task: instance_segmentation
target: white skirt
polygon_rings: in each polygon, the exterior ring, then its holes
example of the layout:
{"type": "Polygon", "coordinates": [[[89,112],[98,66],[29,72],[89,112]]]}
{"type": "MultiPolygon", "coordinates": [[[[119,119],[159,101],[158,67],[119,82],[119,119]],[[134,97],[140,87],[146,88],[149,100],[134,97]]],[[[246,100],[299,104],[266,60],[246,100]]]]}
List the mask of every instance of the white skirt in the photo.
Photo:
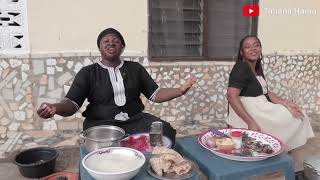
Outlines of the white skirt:
{"type": "MultiPolygon", "coordinates": [[[[257,124],[261,127],[261,131],[268,134],[272,135],[280,139],[286,146],[287,151],[294,149],[305,144],[308,138],[314,137],[314,135],[309,119],[306,115],[302,120],[293,117],[291,113],[282,105],[269,102],[265,96],[266,95],[262,95],[257,97],[240,97],[241,102],[247,111],[255,120],[257,124]]],[[[229,115],[225,122],[233,127],[238,128],[248,128],[247,124],[235,113],[231,106],[229,106],[229,115]]]]}

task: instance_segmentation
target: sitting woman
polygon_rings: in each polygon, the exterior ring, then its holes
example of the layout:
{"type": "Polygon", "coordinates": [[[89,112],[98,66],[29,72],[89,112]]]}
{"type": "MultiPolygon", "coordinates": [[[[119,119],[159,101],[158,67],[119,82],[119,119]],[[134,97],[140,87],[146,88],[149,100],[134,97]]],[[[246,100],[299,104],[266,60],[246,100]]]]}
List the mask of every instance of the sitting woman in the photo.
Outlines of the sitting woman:
{"type": "Polygon", "coordinates": [[[229,103],[229,115],[226,121],[228,125],[237,128],[247,128],[247,129],[266,133],[274,136],[280,139],[286,146],[287,151],[294,149],[305,144],[308,138],[314,137],[314,134],[308,118],[300,109],[296,104],[287,100],[283,99],[271,92],[267,87],[261,63],[262,55],[260,40],[256,37],[248,36],[241,40],[239,50],[237,61],[232,70],[229,78],[229,82],[227,92],[227,99],[229,103]]]}
{"type": "Polygon", "coordinates": [[[127,133],[131,134],[143,132],[149,132],[152,122],[157,121],[162,121],[163,125],[163,134],[170,138],[174,144],[175,140],[176,130],[172,128],[170,124],[148,113],[143,113],[144,106],[140,98],[141,93],[151,101],[158,102],[165,102],[185,94],[196,81],[193,77],[178,88],[160,88],[154,81],[143,66],[138,63],[120,60],[120,56],[125,48],[125,42],[122,35],[116,30],[112,28],[108,28],[101,32],[97,39],[97,45],[101,54],[101,61],[82,68],[77,74],[65,98],[58,103],[44,103],[39,107],[37,112],[40,117],[45,118],[50,118],[57,114],[63,116],[70,116],[77,112],[82,105],[85,99],[88,99],[89,104],[83,114],[85,118],[83,128],[85,130],[91,127],[101,125],[113,125],[123,128],[127,133]]]}

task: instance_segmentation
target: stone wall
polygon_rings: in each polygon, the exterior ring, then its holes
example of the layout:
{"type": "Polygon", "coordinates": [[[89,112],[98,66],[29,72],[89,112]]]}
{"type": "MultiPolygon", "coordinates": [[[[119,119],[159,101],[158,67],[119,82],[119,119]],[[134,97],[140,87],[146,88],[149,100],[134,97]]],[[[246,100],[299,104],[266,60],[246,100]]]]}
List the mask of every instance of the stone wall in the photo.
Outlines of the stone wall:
{"type": "MultiPolygon", "coordinates": [[[[0,157],[5,157],[7,153],[18,149],[39,146],[58,146],[71,145],[78,139],[77,135],[82,129],[82,118],[81,113],[84,109],[85,105],[74,115],[66,118],[59,116],[46,120],[39,118],[36,113],[37,107],[43,102],[58,102],[67,92],[72,82],[74,76],[82,67],[100,60],[96,53],[81,54],[35,55],[30,57],[4,58],[0,59],[0,134],[0,157]]],[[[146,57],[122,57],[126,60],[139,62],[145,66],[151,75],[161,87],[177,87],[191,76],[198,78],[198,84],[185,95],[169,102],[159,104],[155,103],[150,104],[144,97],[143,100],[146,106],[145,110],[171,123],[178,131],[179,136],[198,133],[209,127],[214,126],[218,127],[225,126],[224,120],[227,116],[227,102],[225,96],[229,74],[234,62],[176,62],[150,63],[146,57]]],[[[316,118],[319,110],[320,100],[320,77],[319,73],[320,55],[265,55],[264,60],[264,67],[269,89],[282,96],[294,100],[309,114],[316,118]]],[[[315,129],[319,130],[320,124],[314,117],[312,122],[315,129]]]]}

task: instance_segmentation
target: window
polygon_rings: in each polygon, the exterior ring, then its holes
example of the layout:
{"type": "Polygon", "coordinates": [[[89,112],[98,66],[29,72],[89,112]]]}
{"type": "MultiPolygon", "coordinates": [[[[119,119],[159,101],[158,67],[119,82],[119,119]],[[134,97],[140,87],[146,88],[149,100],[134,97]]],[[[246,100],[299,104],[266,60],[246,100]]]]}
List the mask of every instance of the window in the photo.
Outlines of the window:
{"type": "Polygon", "coordinates": [[[195,59],[227,60],[234,59],[237,54],[239,43],[242,38],[247,35],[256,35],[257,29],[257,18],[242,17],[242,6],[247,5],[257,4],[256,0],[149,0],[149,7],[150,15],[149,22],[150,26],[149,35],[149,53],[152,60],[173,58],[176,59],[182,58],[184,59],[188,58],[195,59]]]}
{"type": "Polygon", "coordinates": [[[0,0],[0,8],[1,6],[0,13],[0,54],[7,53],[29,53],[29,46],[27,20],[26,11],[27,5],[26,7],[27,0],[0,0]]]}

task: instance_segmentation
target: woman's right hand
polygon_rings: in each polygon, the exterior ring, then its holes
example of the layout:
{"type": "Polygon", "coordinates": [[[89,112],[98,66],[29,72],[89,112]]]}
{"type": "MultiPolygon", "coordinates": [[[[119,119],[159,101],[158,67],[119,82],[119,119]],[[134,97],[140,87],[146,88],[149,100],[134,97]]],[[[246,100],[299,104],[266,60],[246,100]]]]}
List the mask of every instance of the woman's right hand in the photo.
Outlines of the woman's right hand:
{"type": "Polygon", "coordinates": [[[47,103],[42,103],[39,108],[38,107],[37,113],[40,117],[45,119],[53,117],[56,113],[56,108],[53,104],[47,103]]]}
{"type": "Polygon", "coordinates": [[[261,132],[261,128],[260,127],[256,122],[253,122],[248,124],[248,129],[254,131],[261,132]]]}

